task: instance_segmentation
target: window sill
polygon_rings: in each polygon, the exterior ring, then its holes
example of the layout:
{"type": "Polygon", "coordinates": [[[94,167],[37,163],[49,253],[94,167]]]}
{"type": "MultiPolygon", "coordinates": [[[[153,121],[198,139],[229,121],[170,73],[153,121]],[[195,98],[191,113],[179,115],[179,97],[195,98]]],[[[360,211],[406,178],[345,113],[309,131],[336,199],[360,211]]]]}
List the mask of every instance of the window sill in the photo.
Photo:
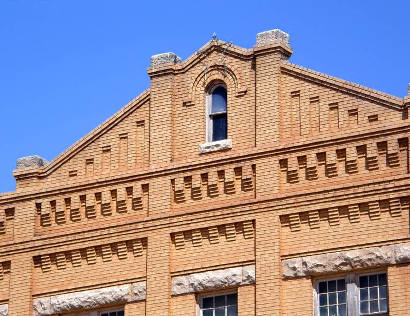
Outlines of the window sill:
{"type": "Polygon", "coordinates": [[[212,152],[219,151],[228,150],[232,148],[232,140],[230,139],[227,139],[218,141],[211,142],[207,142],[203,144],[199,145],[199,154],[207,153],[212,152]]]}

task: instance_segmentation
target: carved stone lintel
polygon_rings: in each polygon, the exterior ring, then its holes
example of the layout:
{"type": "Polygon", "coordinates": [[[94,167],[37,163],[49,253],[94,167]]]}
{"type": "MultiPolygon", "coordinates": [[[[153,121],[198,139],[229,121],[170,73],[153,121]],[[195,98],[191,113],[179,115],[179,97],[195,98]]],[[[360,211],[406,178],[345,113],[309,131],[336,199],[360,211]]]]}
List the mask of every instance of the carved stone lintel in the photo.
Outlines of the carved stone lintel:
{"type": "Polygon", "coordinates": [[[44,316],[51,315],[79,310],[84,310],[96,308],[114,304],[120,304],[145,300],[146,296],[146,281],[122,285],[90,290],[52,296],[48,297],[38,298],[33,301],[34,316],[44,316]]]}
{"type": "Polygon", "coordinates": [[[288,259],[282,261],[282,274],[283,278],[291,278],[325,274],[330,273],[345,272],[359,269],[372,268],[390,265],[410,262],[410,243],[401,243],[392,245],[377,247],[372,247],[347,251],[330,253],[296,258],[288,259]]]}
{"type": "Polygon", "coordinates": [[[216,270],[173,277],[172,280],[172,295],[177,295],[191,293],[195,293],[204,291],[234,287],[242,285],[246,285],[255,283],[255,265],[247,265],[249,266],[238,267],[216,270]]]}

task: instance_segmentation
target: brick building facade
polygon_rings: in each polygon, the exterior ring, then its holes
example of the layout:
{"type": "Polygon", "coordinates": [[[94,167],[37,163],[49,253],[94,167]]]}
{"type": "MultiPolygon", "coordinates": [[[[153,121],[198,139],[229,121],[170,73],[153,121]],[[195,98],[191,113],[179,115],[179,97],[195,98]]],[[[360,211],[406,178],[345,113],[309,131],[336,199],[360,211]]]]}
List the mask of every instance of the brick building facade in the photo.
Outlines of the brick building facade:
{"type": "Polygon", "coordinates": [[[113,116],[48,164],[37,156],[19,159],[15,170],[16,192],[0,194],[0,315],[186,316],[379,315],[408,316],[410,311],[409,158],[409,96],[401,99],[295,65],[287,61],[292,53],[287,34],[279,30],[258,33],[255,47],[245,49],[214,39],[185,61],[172,53],[152,56],[149,70],[150,87],[113,116]]]}

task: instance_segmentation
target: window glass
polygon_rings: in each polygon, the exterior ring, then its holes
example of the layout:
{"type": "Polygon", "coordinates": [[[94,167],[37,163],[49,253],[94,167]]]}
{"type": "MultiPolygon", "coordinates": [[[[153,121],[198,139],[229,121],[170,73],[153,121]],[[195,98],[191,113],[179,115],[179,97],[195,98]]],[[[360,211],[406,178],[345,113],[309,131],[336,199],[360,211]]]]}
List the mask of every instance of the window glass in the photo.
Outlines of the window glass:
{"type": "Polygon", "coordinates": [[[214,89],[212,93],[212,106],[211,113],[213,113],[226,112],[227,104],[227,92],[225,88],[221,86],[218,87],[214,89]]]}
{"type": "Polygon", "coordinates": [[[212,141],[216,141],[226,139],[227,137],[227,120],[226,113],[222,115],[214,116],[212,120],[213,126],[213,134],[212,141]]]}
{"type": "Polygon", "coordinates": [[[103,312],[99,315],[101,316],[124,316],[124,311],[122,310],[118,311],[103,312]]]}
{"type": "Polygon", "coordinates": [[[387,313],[388,309],[387,292],[387,276],[385,272],[380,274],[364,275],[359,277],[359,285],[360,307],[360,315],[369,315],[381,313],[387,313]]]}
{"type": "Polygon", "coordinates": [[[237,294],[235,293],[233,294],[223,295],[219,295],[210,297],[206,297],[202,298],[201,311],[201,316],[238,316],[237,309],[237,294]]]}
{"type": "Polygon", "coordinates": [[[319,316],[347,316],[346,297],[346,285],[344,279],[335,280],[323,281],[319,282],[318,286],[319,294],[318,292],[319,300],[319,316]]]}

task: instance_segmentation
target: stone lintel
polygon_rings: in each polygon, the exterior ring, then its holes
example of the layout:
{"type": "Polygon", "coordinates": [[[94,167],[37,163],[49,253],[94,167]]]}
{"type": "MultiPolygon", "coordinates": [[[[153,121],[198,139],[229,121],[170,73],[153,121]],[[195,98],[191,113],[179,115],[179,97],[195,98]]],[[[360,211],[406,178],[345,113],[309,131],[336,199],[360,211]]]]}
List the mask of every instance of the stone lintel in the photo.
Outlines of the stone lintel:
{"type": "Polygon", "coordinates": [[[288,259],[282,261],[282,278],[292,278],[319,275],[342,272],[346,272],[361,269],[374,268],[396,264],[406,263],[410,262],[410,242],[383,246],[358,249],[347,251],[336,252],[296,258],[288,259]]]}
{"type": "Polygon", "coordinates": [[[248,265],[246,266],[236,267],[190,274],[189,275],[177,276],[172,278],[172,295],[176,295],[201,292],[205,291],[235,287],[243,285],[247,285],[255,283],[255,265],[248,265]]]}
{"type": "Polygon", "coordinates": [[[17,160],[16,167],[18,170],[20,169],[38,167],[42,167],[46,165],[47,163],[47,161],[39,156],[35,155],[31,156],[29,156],[20,158],[17,160]]]}
{"type": "Polygon", "coordinates": [[[274,30],[270,30],[258,33],[256,37],[256,46],[264,46],[270,44],[274,42],[279,41],[285,44],[285,45],[289,45],[289,38],[290,40],[289,34],[286,33],[279,29],[272,29],[274,30]]]}
{"type": "Polygon", "coordinates": [[[47,316],[62,313],[73,312],[79,310],[87,310],[112,305],[140,301],[146,299],[146,281],[122,285],[76,292],[52,296],[34,299],[33,302],[33,310],[35,316],[47,316]]]}
{"type": "Polygon", "coordinates": [[[174,64],[181,63],[181,58],[174,53],[172,52],[167,52],[169,53],[164,53],[151,56],[150,63],[151,61],[151,67],[162,66],[160,65],[170,64],[174,64]]]}

